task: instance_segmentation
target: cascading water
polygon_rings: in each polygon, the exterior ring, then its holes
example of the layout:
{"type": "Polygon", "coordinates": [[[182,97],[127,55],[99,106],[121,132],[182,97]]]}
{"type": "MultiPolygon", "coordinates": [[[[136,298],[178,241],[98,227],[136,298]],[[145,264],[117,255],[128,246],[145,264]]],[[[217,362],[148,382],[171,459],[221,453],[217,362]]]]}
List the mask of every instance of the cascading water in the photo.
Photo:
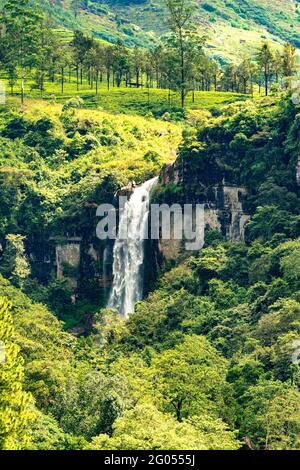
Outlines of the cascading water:
{"type": "Polygon", "coordinates": [[[115,242],[113,252],[113,284],[108,304],[108,306],[117,309],[122,315],[127,316],[134,311],[134,307],[135,303],[141,300],[143,295],[143,273],[144,251],[144,241],[148,232],[148,225],[150,198],[151,189],[157,184],[158,178],[153,178],[142,185],[136,188],[130,198],[126,203],[119,222],[119,229],[118,236],[115,242]]]}

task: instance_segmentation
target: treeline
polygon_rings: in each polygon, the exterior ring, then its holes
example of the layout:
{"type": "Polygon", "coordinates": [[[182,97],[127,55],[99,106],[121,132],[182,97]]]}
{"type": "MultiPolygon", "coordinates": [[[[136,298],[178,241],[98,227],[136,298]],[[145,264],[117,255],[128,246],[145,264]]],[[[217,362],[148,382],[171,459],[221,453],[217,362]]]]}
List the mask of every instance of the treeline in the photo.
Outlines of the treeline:
{"type": "Polygon", "coordinates": [[[119,41],[113,45],[103,43],[86,35],[80,31],[75,31],[71,43],[64,43],[54,29],[52,24],[30,0],[20,0],[17,4],[12,0],[8,0],[1,11],[0,22],[1,35],[0,40],[0,64],[13,95],[17,82],[21,80],[21,96],[24,103],[25,81],[30,79],[32,89],[38,89],[42,96],[48,82],[60,82],[62,94],[66,83],[75,81],[76,91],[86,80],[97,96],[99,92],[99,85],[105,82],[108,88],[125,86],[130,87],[160,88],[169,90],[169,101],[171,91],[179,91],[181,96],[181,106],[185,107],[185,96],[190,92],[195,100],[195,91],[227,91],[245,93],[253,93],[255,87],[264,87],[265,95],[269,93],[270,85],[284,83],[284,78],[293,76],[296,71],[296,48],[287,42],[282,51],[273,52],[271,46],[265,41],[253,57],[242,60],[239,65],[229,64],[222,68],[218,61],[209,57],[204,51],[205,41],[193,28],[192,20],[193,6],[186,0],[184,9],[179,8],[180,0],[166,0],[166,5],[169,12],[170,33],[165,36],[149,50],[138,48],[128,49],[119,41]]]}

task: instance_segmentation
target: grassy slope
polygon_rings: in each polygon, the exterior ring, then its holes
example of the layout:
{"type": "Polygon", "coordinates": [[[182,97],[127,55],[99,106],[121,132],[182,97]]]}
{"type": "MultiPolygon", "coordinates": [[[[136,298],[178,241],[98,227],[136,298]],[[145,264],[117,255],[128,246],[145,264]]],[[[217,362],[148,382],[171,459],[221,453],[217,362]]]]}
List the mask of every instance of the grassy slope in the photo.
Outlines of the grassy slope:
{"type": "MultiPolygon", "coordinates": [[[[45,99],[60,103],[74,96],[81,96],[85,102],[85,106],[90,108],[104,110],[115,113],[142,115],[147,115],[150,111],[155,115],[160,115],[169,109],[168,100],[168,91],[161,89],[149,89],[149,99],[147,88],[136,89],[123,86],[119,88],[112,88],[108,92],[106,83],[100,83],[97,97],[95,89],[91,89],[85,79],[80,87],[78,92],[74,77],[71,78],[71,83],[65,82],[64,93],[61,92],[61,87],[58,76],[56,83],[45,82],[45,90],[42,97],[45,99]]],[[[217,92],[195,92],[195,101],[193,104],[191,93],[188,94],[186,102],[188,108],[197,109],[211,109],[227,103],[241,99],[246,99],[245,95],[235,93],[217,92]]],[[[32,88],[33,81],[29,79],[26,83],[25,91],[26,95],[32,98],[37,99],[41,98],[40,91],[32,88]]],[[[180,100],[178,92],[171,92],[171,107],[180,107],[180,100]]],[[[14,90],[16,94],[19,94],[21,84],[17,83],[14,90]]]]}
{"type": "MultiPolygon", "coordinates": [[[[131,88],[112,88],[108,91],[105,83],[99,87],[99,94],[96,98],[95,90],[91,90],[85,80],[78,93],[75,82],[65,84],[65,90],[62,95],[59,83],[46,83],[46,89],[43,95],[44,99],[40,100],[40,94],[38,90],[30,90],[31,82],[26,83],[26,98],[25,115],[34,121],[44,116],[49,117],[56,122],[56,132],[59,136],[64,135],[59,118],[62,111],[62,104],[70,98],[77,96],[84,98],[84,109],[78,109],[74,112],[79,120],[90,120],[96,123],[109,122],[109,125],[122,137],[117,145],[102,147],[98,155],[94,150],[92,160],[87,164],[106,172],[120,170],[124,175],[123,182],[125,183],[132,178],[141,181],[150,176],[152,172],[157,173],[161,165],[174,159],[181,138],[182,124],[159,119],[152,118],[148,111],[164,110],[168,111],[168,90],[150,89],[150,110],[148,103],[148,95],[147,90],[131,88]],[[148,151],[153,151],[159,154],[160,158],[157,168],[150,162],[145,162],[144,156],[148,151]]],[[[192,103],[191,94],[187,96],[187,113],[190,119],[205,118],[207,111],[216,109],[225,104],[249,98],[244,95],[234,93],[216,92],[195,92],[195,103],[192,103]]],[[[180,102],[178,93],[171,93],[171,106],[179,106],[180,102]]],[[[8,102],[19,106],[20,98],[16,96],[8,98],[8,102]]],[[[73,163],[80,166],[80,162],[77,160],[73,163]]],[[[18,83],[15,90],[19,91],[18,83]]],[[[85,156],[81,159],[88,161],[85,156]]],[[[64,166],[61,173],[65,173],[64,166]]]]}
{"type": "MultiPolygon", "coordinates": [[[[261,40],[266,38],[276,43],[288,40],[293,41],[300,47],[300,9],[298,2],[294,0],[237,0],[226,1],[222,0],[199,0],[199,10],[195,17],[195,22],[201,31],[208,36],[208,44],[214,55],[221,57],[225,60],[239,60],[241,55],[253,50],[261,40]]],[[[72,0],[51,2],[47,0],[40,0],[47,8],[58,24],[70,29],[81,28],[106,41],[115,42],[118,37],[130,46],[134,44],[145,45],[152,45],[154,37],[167,31],[163,7],[163,0],[135,0],[109,0],[103,3],[98,0],[89,3],[89,11],[80,9],[76,18],[70,5],[72,0]],[[92,13],[100,6],[98,14],[92,13]]]]}
{"type": "MultiPolygon", "coordinates": [[[[66,166],[64,164],[52,171],[55,179],[60,187],[60,179],[68,181],[70,176],[70,185],[72,186],[71,174],[78,169],[83,173],[88,168],[90,174],[102,173],[117,172],[121,183],[125,184],[130,180],[142,181],[147,178],[149,174],[158,172],[160,165],[174,160],[177,148],[181,139],[182,125],[153,119],[146,119],[140,116],[128,116],[114,114],[101,110],[77,109],[74,116],[80,121],[89,121],[94,125],[103,126],[112,130],[118,137],[113,145],[102,145],[88,153],[77,158],[66,166]],[[145,161],[144,156],[149,151],[156,152],[160,157],[158,169],[150,162],[145,161]]],[[[33,121],[46,117],[50,118],[55,124],[55,135],[62,137],[67,140],[59,118],[62,111],[62,104],[40,100],[27,99],[25,106],[25,117],[33,121]]],[[[67,182],[63,189],[63,193],[67,193],[70,189],[67,182]]],[[[16,98],[10,98],[9,103],[16,104],[16,98]]],[[[44,181],[46,187],[48,182],[44,181]]]]}

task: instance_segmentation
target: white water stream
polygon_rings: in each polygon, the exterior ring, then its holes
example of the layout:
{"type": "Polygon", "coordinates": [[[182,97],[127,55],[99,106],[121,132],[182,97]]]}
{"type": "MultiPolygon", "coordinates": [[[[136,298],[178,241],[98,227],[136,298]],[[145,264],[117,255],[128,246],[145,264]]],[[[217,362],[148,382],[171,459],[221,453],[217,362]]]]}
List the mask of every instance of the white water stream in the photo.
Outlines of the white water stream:
{"type": "Polygon", "coordinates": [[[117,309],[121,315],[127,316],[134,311],[134,304],[142,299],[143,295],[143,275],[144,253],[144,239],[147,238],[150,200],[151,189],[157,184],[158,178],[153,178],[142,185],[134,189],[133,193],[125,205],[123,212],[120,218],[118,236],[115,242],[113,252],[113,283],[108,304],[108,306],[117,309]]]}

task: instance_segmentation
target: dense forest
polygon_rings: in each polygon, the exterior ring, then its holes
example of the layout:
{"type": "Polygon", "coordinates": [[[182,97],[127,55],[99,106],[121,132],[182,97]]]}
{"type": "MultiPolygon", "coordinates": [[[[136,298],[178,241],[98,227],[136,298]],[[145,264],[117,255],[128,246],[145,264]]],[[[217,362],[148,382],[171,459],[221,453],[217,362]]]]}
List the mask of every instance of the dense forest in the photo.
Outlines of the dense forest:
{"type": "MultiPolygon", "coordinates": [[[[169,28],[149,47],[129,46],[118,39],[111,44],[75,27],[66,42],[53,19],[31,0],[5,1],[0,13],[0,74],[7,91],[6,102],[0,106],[0,450],[300,450],[300,199],[300,117],[297,42],[280,32],[281,45],[277,48],[267,40],[260,41],[250,55],[239,58],[239,63],[216,60],[205,47],[207,39],[195,26],[195,8],[188,0],[165,0],[169,28]],[[171,204],[204,203],[213,214],[220,213],[220,225],[206,227],[204,248],[188,254],[181,247],[173,258],[166,257],[167,250],[174,251],[172,239],[160,254],[156,245],[144,248],[153,252],[144,259],[144,297],[135,304],[135,311],[125,318],[107,302],[111,280],[104,272],[106,243],[96,238],[96,210],[99,204],[112,202],[120,189],[137,187],[157,175],[159,180],[151,195],[151,202],[171,204]],[[227,194],[238,192],[246,227],[238,237],[228,235],[236,209],[228,209],[232,201],[218,196],[212,204],[214,193],[227,194]],[[69,261],[59,259],[66,244],[73,249],[69,261]],[[80,243],[80,261],[73,263],[75,248],[80,243]]],[[[255,2],[245,2],[264,18],[265,1],[255,2]]],[[[214,17],[217,2],[208,2],[201,6],[214,17]]],[[[81,8],[108,8],[109,3],[89,2],[81,8]]],[[[241,2],[231,1],[233,11],[241,2]]]]}

